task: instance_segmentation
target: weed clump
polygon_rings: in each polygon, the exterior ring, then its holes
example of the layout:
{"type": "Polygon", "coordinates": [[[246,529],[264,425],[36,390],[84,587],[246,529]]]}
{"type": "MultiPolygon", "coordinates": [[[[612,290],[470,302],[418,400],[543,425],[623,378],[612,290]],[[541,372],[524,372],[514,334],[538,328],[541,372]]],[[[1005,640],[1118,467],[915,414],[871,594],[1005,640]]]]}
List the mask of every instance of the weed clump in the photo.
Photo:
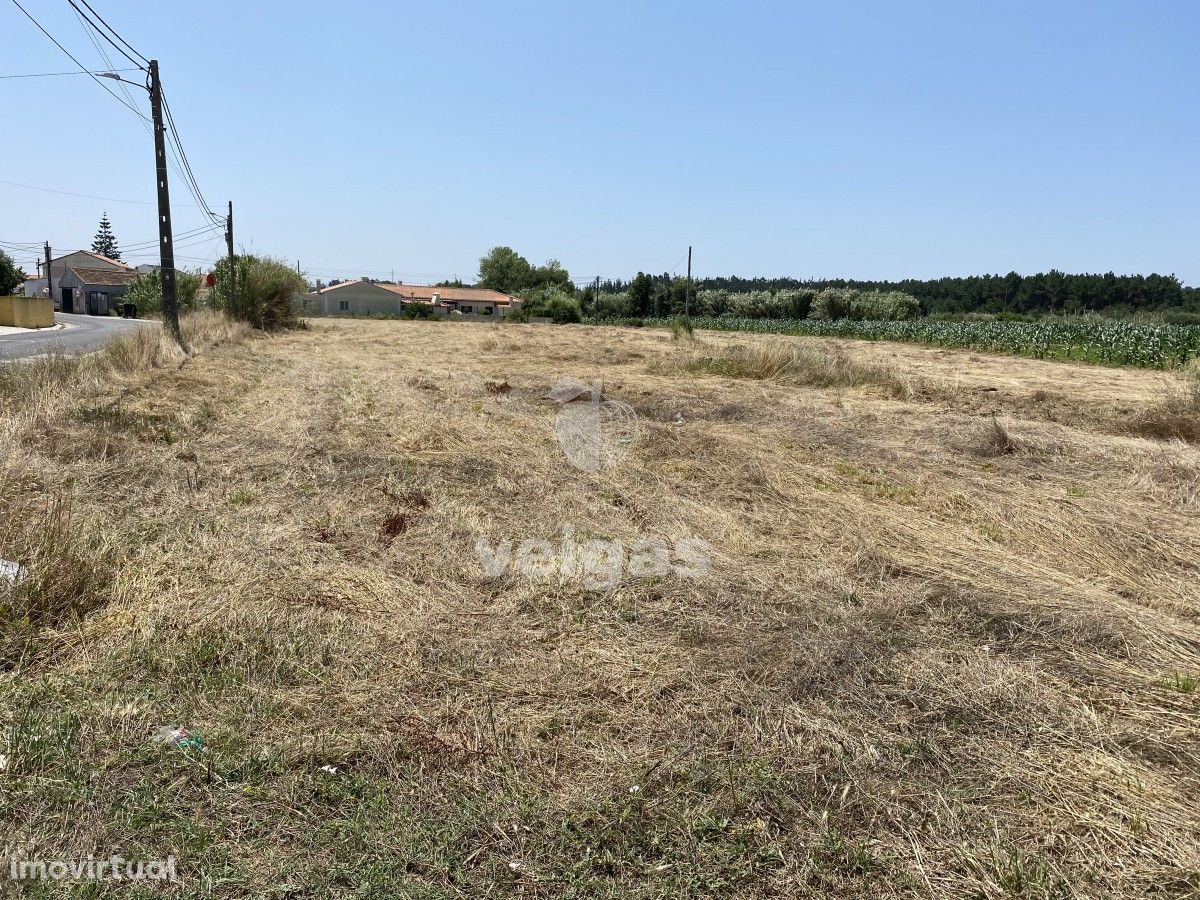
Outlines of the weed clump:
{"type": "Polygon", "coordinates": [[[660,362],[653,368],[661,374],[705,374],[725,377],[764,380],[778,380],[817,387],[855,387],[868,385],[883,386],[893,396],[906,398],[912,394],[911,386],[886,367],[854,360],[840,350],[828,351],[782,343],[728,346],[718,350],[700,347],[660,362]]]}
{"type": "Polygon", "coordinates": [[[1184,370],[1182,380],[1169,388],[1165,397],[1158,403],[1144,410],[1128,423],[1127,431],[1140,436],[1163,440],[1180,440],[1192,443],[1200,443],[1200,370],[1194,363],[1184,370]]]}

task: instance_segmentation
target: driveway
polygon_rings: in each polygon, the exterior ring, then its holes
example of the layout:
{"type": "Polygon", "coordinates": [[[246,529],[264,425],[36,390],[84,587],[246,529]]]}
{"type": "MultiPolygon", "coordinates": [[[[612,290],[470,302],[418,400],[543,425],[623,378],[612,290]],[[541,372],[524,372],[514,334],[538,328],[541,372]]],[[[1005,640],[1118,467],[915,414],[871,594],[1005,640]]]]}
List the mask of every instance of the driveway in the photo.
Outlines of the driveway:
{"type": "Polygon", "coordinates": [[[0,362],[56,352],[65,353],[80,353],[100,349],[117,335],[124,334],[153,323],[147,320],[128,320],[112,317],[66,314],[55,312],[55,321],[66,327],[4,334],[0,333],[0,362]]]}

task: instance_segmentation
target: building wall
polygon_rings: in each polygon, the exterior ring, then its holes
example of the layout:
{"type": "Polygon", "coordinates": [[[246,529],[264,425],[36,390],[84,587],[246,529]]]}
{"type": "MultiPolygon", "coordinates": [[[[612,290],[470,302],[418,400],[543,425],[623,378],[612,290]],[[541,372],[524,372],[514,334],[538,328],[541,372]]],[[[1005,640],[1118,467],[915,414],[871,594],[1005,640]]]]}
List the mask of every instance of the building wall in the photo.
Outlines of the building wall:
{"type": "MultiPolygon", "coordinates": [[[[49,296],[56,302],[61,296],[61,281],[69,269],[75,266],[111,270],[126,271],[128,267],[103,261],[82,251],[77,251],[51,260],[52,278],[52,290],[49,296]]],[[[25,289],[26,296],[46,296],[46,281],[44,277],[32,283],[27,282],[25,289]]]]}
{"type": "Polygon", "coordinates": [[[47,298],[27,298],[15,296],[2,296],[0,300],[0,326],[12,326],[28,328],[45,328],[54,326],[54,314],[52,305],[47,298]]]}
{"type": "Polygon", "coordinates": [[[73,311],[77,314],[89,313],[99,315],[107,315],[110,310],[114,309],[128,289],[128,285],[89,285],[82,282],[75,272],[71,271],[66,273],[61,280],[58,294],[60,298],[62,289],[70,288],[74,290],[73,311]],[[88,294],[91,290],[109,294],[107,304],[93,310],[89,308],[88,294]]]}
{"type": "Polygon", "coordinates": [[[402,309],[401,298],[392,292],[369,283],[356,283],[319,293],[304,295],[303,314],[311,316],[399,315],[402,309]],[[342,309],[343,303],[347,305],[349,309],[342,309]]]}

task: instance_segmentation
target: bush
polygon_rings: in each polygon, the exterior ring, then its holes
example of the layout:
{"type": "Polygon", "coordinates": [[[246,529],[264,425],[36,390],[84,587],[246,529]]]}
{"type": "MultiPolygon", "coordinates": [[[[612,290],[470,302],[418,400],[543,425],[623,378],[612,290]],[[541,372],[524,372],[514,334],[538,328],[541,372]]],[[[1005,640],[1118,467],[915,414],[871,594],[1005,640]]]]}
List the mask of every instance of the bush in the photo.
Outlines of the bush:
{"type": "Polygon", "coordinates": [[[215,283],[213,298],[215,304],[233,318],[244,321],[259,329],[268,330],[296,327],[300,324],[295,297],[307,291],[307,282],[288,263],[270,258],[244,254],[237,257],[232,279],[229,261],[223,258],[214,269],[215,283]]]}
{"type": "MultiPolygon", "coordinates": [[[[139,274],[137,278],[120,299],[116,303],[135,303],[139,316],[157,316],[162,314],[162,289],[160,272],[155,271],[145,274],[139,274]]],[[[198,307],[198,294],[200,283],[199,274],[176,270],[176,293],[179,312],[191,311],[198,307]]]]}
{"type": "Polygon", "coordinates": [[[632,307],[627,293],[615,293],[613,294],[600,294],[595,297],[591,305],[590,316],[600,319],[616,319],[628,317],[636,313],[632,307]]]}
{"type": "Polygon", "coordinates": [[[427,320],[435,318],[435,314],[432,306],[428,304],[416,302],[404,303],[402,309],[399,315],[399,319],[412,320],[427,320]]]}
{"type": "Polygon", "coordinates": [[[884,321],[898,321],[916,318],[920,313],[920,304],[916,298],[900,292],[860,291],[849,288],[830,288],[817,292],[811,303],[809,318],[829,320],[842,319],[884,321]]]}
{"type": "Polygon", "coordinates": [[[523,301],[521,309],[524,318],[518,321],[526,321],[530,317],[542,317],[551,318],[555,324],[580,322],[582,317],[578,301],[557,288],[551,287],[530,291],[523,301]]]}
{"type": "Polygon", "coordinates": [[[1158,403],[1141,411],[1125,423],[1125,427],[1129,432],[1145,437],[1163,440],[1180,440],[1200,444],[1200,369],[1194,361],[1184,369],[1179,382],[1170,386],[1166,394],[1158,403]]]}
{"type": "Polygon", "coordinates": [[[1168,309],[1161,312],[1161,320],[1164,324],[1173,325],[1200,325],[1200,313],[1186,311],[1179,309],[1168,309]]]}

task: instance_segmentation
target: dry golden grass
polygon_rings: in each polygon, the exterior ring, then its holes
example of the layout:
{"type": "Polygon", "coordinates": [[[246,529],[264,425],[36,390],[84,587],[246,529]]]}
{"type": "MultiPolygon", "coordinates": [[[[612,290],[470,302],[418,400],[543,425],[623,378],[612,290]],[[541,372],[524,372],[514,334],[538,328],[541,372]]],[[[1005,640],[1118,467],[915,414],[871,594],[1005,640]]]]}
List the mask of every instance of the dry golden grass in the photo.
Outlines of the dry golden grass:
{"type": "Polygon", "coordinates": [[[1129,432],[1148,437],[1167,440],[1172,439],[1200,443],[1200,369],[1194,362],[1183,372],[1178,384],[1172,385],[1161,400],[1133,417],[1129,423],[1129,432]]]}
{"type": "Polygon", "coordinates": [[[93,376],[78,389],[32,388],[0,414],[0,557],[38,547],[48,503],[69,512],[95,591],[75,612],[34,624],[0,678],[0,717],[9,741],[0,782],[0,841],[8,852],[34,841],[41,855],[179,856],[187,896],[391,896],[1186,897],[1200,892],[1199,589],[1200,450],[1119,433],[1128,414],[1154,405],[1164,386],[1144,373],[838,342],[705,334],[692,341],[649,330],[421,322],[318,321],[310,331],[220,344],[186,363],[93,376]],[[586,537],[708,541],[713,564],[706,578],[627,578],[611,590],[589,590],[578,577],[488,576],[474,550],[478,537],[560,541],[565,524],[586,537]],[[593,474],[571,467],[554,437],[558,405],[543,397],[561,375],[594,382],[638,412],[641,432],[618,467],[593,474]],[[205,752],[161,747],[148,736],[164,723],[203,731],[205,752]]]}

